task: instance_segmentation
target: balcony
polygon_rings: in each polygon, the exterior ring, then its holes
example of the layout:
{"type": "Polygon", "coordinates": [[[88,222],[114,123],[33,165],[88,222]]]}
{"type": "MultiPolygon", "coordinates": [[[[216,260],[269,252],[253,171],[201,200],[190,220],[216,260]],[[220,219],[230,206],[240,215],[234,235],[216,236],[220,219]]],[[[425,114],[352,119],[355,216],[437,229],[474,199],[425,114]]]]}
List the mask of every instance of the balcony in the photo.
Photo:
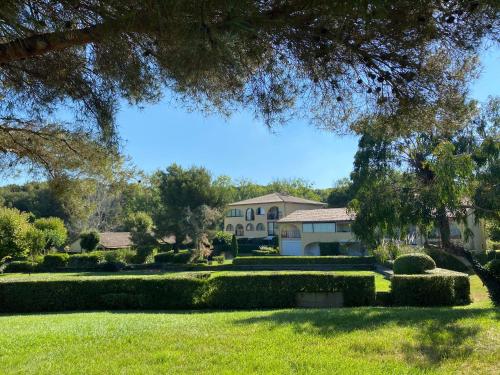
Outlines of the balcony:
{"type": "Polygon", "coordinates": [[[282,218],[282,213],[273,213],[269,212],[267,216],[267,219],[270,220],[278,220],[282,218]]]}
{"type": "Polygon", "coordinates": [[[292,239],[299,239],[301,238],[301,234],[300,231],[296,230],[284,230],[282,231],[281,232],[281,238],[292,239]]]}

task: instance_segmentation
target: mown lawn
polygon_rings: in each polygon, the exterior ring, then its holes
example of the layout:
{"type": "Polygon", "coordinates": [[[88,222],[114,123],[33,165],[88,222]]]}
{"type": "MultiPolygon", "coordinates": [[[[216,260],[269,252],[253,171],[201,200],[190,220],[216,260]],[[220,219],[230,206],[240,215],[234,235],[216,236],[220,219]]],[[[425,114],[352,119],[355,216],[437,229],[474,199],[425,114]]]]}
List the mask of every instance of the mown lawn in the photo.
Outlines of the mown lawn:
{"type": "Polygon", "coordinates": [[[500,310],[492,308],[484,289],[476,277],[472,277],[472,288],[475,302],[469,306],[456,308],[363,308],[218,312],[112,312],[6,315],[0,316],[0,374],[86,374],[221,373],[305,373],[340,374],[450,373],[496,374],[499,369],[500,347],[500,310]]]}

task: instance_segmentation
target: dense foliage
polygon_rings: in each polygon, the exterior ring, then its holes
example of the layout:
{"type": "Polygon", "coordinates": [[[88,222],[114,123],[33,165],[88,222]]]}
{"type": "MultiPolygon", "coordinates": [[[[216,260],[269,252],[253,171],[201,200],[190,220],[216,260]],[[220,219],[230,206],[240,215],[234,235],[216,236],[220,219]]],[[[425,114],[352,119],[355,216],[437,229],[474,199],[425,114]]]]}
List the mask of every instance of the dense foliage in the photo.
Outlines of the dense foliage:
{"type": "Polygon", "coordinates": [[[456,84],[458,78],[449,74],[449,66],[467,59],[479,50],[483,38],[498,39],[498,2],[489,0],[471,2],[462,0],[440,1],[355,2],[294,0],[285,2],[248,0],[240,1],[118,1],[86,2],[84,6],[57,0],[18,0],[1,2],[0,42],[0,94],[3,99],[0,108],[0,146],[2,167],[11,169],[18,163],[43,168],[50,174],[94,169],[106,155],[102,148],[116,146],[115,116],[121,97],[132,104],[158,101],[166,87],[189,105],[227,113],[241,106],[250,108],[268,124],[280,123],[291,116],[310,113],[309,117],[325,126],[341,130],[364,112],[383,113],[403,111],[417,102],[436,102],[436,87],[444,83],[456,84]],[[74,121],[53,121],[61,104],[74,110],[74,121]]]}
{"type": "Polygon", "coordinates": [[[83,250],[87,251],[91,251],[96,249],[99,244],[100,240],[100,236],[98,232],[94,230],[91,230],[93,231],[85,232],[80,234],[80,246],[83,250]]]}
{"type": "Polygon", "coordinates": [[[233,265],[288,265],[311,264],[324,264],[339,265],[343,264],[360,265],[370,265],[374,264],[375,260],[373,257],[365,256],[285,256],[261,257],[255,256],[253,257],[238,257],[233,260],[233,265]]]}

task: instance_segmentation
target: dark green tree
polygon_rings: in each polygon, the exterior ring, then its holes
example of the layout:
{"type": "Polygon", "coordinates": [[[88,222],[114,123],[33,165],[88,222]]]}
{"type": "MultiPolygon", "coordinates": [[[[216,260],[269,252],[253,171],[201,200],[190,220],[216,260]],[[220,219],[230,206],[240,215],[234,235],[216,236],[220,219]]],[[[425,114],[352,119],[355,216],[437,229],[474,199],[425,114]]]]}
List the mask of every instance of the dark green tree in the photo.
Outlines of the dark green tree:
{"type": "Polygon", "coordinates": [[[100,241],[100,237],[99,232],[95,231],[91,231],[83,233],[80,236],[80,245],[83,250],[88,251],[92,251],[96,249],[100,241]]]}
{"type": "Polygon", "coordinates": [[[444,82],[457,83],[457,77],[449,74],[449,67],[474,55],[481,47],[483,38],[498,41],[498,0],[365,1],[297,0],[286,1],[226,0],[165,0],[111,0],[76,2],[56,0],[5,0],[0,3],[0,129],[1,168],[10,170],[21,164],[34,169],[42,167],[52,176],[77,170],[93,171],[107,154],[100,151],[104,145],[116,150],[115,114],[121,98],[132,104],[158,101],[164,88],[174,93],[187,104],[228,113],[239,105],[250,108],[268,124],[279,123],[296,114],[307,114],[325,126],[343,130],[362,114],[395,112],[410,108],[416,103],[436,101],[435,88],[444,82]],[[74,122],[52,121],[61,105],[74,110],[74,122]]]}
{"type": "Polygon", "coordinates": [[[235,235],[232,236],[231,245],[231,249],[233,257],[235,258],[238,256],[239,252],[239,248],[237,240],[235,235]]]}

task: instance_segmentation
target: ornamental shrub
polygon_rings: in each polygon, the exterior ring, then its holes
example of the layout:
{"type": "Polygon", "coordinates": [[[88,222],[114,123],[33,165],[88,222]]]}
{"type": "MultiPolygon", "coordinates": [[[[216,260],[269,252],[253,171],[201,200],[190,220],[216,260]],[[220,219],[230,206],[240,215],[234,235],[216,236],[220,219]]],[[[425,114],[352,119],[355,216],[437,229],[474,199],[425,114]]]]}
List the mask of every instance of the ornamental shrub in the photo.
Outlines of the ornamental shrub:
{"type": "Polygon", "coordinates": [[[232,236],[231,247],[231,251],[234,258],[235,258],[238,256],[239,250],[239,245],[235,235],[232,236]]]}
{"type": "Polygon", "coordinates": [[[161,253],[155,255],[154,258],[155,263],[168,263],[183,264],[187,264],[190,260],[192,255],[190,251],[188,250],[182,250],[177,253],[173,251],[172,251],[161,253]]]}
{"type": "Polygon", "coordinates": [[[224,264],[225,259],[224,255],[219,255],[221,256],[213,256],[213,261],[217,262],[219,264],[224,264]]]}
{"type": "Polygon", "coordinates": [[[393,268],[395,274],[423,274],[427,270],[431,270],[437,267],[433,259],[429,256],[425,254],[414,253],[412,254],[408,254],[402,255],[397,258],[394,263],[393,268]]]}
{"type": "Polygon", "coordinates": [[[92,252],[90,253],[77,254],[69,256],[67,267],[77,269],[93,269],[98,267],[100,263],[104,262],[105,256],[100,252],[92,252]]]}
{"type": "Polygon", "coordinates": [[[223,231],[220,231],[216,232],[212,241],[214,255],[218,255],[222,253],[227,253],[231,252],[232,248],[231,246],[232,238],[232,234],[228,232],[223,231]]]}
{"type": "Polygon", "coordinates": [[[98,232],[96,231],[89,231],[91,232],[86,232],[81,234],[80,237],[80,246],[83,250],[87,251],[91,251],[96,249],[100,241],[100,236],[98,232]]]}
{"type": "Polygon", "coordinates": [[[69,255],[65,253],[56,253],[52,254],[49,254],[44,256],[42,265],[44,269],[49,270],[56,270],[65,268],[67,266],[69,259],[69,255]]]}
{"type": "Polygon", "coordinates": [[[443,306],[462,305],[470,303],[470,285],[469,278],[467,274],[444,270],[431,270],[422,275],[394,275],[391,281],[391,292],[394,305],[407,306],[443,306]]]}
{"type": "Polygon", "coordinates": [[[253,250],[252,253],[253,254],[257,256],[261,256],[278,255],[280,254],[278,248],[276,248],[265,246],[259,246],[261,247],[257,250],[253,250]]]}

